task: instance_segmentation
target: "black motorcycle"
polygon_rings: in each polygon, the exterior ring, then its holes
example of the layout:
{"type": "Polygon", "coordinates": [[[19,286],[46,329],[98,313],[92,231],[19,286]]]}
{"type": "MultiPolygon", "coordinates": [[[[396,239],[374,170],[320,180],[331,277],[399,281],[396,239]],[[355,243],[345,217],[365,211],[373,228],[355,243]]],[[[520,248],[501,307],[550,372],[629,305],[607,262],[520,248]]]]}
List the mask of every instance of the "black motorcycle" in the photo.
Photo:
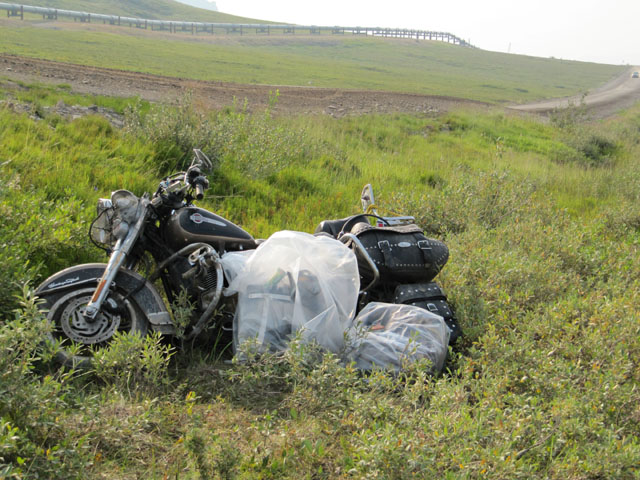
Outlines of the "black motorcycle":
{"type": "MultiPolygon", "coordinates": [[[[185,340],[195,339],[205,328],[232,331],[234,299],[222,296],[225,280],[220,260],[223,253],[255,249],[260,242],[235,224],[213,213],[193,205],[193,201],[202,199],[209,183],[204,171],[211,169],[211,161],[198,149],[188,170],[164,178],[151,198],[145,193],[141,198],[126,190],[114,191],[109,199],[98,200],[97,215],[90,228],[90,239],[109,254],[108,263],[82,264],[65,269],[46,279],[37,289],[37,295],[43,299],[48,321],[52,324],[52,338],[61,345],[56,359],[65,365],[84,367],[90,364],[92,349],[106,346],[118,331],[145,335],[150,329],[165,335],[178,335],[185,340]],[[187,324],[178,323],[172,309],[185,299],[192,313],[187,324]]],[[[364,236],[352,232],[352,228],[369,224],[374,231],[383,228],[371,226],[363,215],[324,223],[317,228],[318,233],[331,235],[350,245],[356,252],[364,285],[361,294],[361,304],[374,300],[416,304],[443,316],[450,326],[455,320],[444,295],[431,280],[444,264],[443,243],[415,236],[395,242],[396,251],[408,251],[413,244],[424,261],[433,266],[427,275],[408,274],[404,282],[402,267],[390,273],[383,263],[393,256],[393,241],[382,240],[380,259],[363,242],[364,236]]],[[[372,193],[369,186],[363,193],[363,204],[367,209],[372,203],[372,193]]],[[[406,218],[387,219],[375,216],[379,222],[407,223],[406,218]]]]}

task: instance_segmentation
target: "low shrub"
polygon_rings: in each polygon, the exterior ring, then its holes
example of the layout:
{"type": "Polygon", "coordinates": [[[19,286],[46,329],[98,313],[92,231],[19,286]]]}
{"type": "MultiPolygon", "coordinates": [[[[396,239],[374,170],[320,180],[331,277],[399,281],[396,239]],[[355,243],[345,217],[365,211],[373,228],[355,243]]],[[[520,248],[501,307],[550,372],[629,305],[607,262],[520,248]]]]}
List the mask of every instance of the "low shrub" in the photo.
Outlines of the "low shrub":
{"type": "Polygon", "coordinates": [[[383,206],[388,210],[414,216],[418,224],[428,233],[434,236],[441,237],[466,231],[470,225],[477,225],[487,229],[493,229],[505,223],[509,223],[527,213],[537,188],[533,182],[520,181],[507,171],[495,170],[472,175],[464,166],[459,164],[454,169],[453,179],[446,183],[440,182],[436,183],[424,193],[419,193],[410,189],[393,195],[389,202],[383,206]]]}
{"type": "Polygon", "coordinates": [[[70,436],[65,427],[65,419],[76,407],[74,398],[70,394],[75,372],[59,372],[52,375],[45,374],[45,368],[54,353],[45,349],[43,341],[49,327],[40,310],[37,299],[29,288],[25,287],[18,301],[20,306],[0,327],[0,369],[2,373],[0,385],[0,478],[81,478],[84,471],[91,463],[91,455],[82,434],[70,436]]]}
{"type": "Polygon", "coordinates": [[[130,397],[134,391],[161,392],[168,384],[167,370],[170,359],[174,352],[171,346],[163,344],[161,335],[156,332],[143,337],[137,334],[132,334],[117,332],[107,347],[93,351],[92,371],[99,380],[122,393],[127,393],[130,397]]]}
{"type": "Polygon", "coordinates": [[[560,163],[566,163],[571,162],[583,167],[590,168],[611,167],[615,161],[617,153],[620,151],[620,146],[616,141],[601,134],[597,133],[586,127],[572,129],[571,131],[564,134],[565,139],[564,142],[568,149],[564,150],[557,149],[557,153],[555,160],[560,163]]]}
{"type": "Polygon", "coordinates": [[[204,114],[195,105],[188,94],[173,106],[155,105],[147,112],[135,105],[128,110],[126,117],[126,131],[136,137],[152,143],[155,147],[156,153],[151,161],[154,169],[162,175],[186,169],[192,160],[192,148],[199,148],[208,155],[214,164],[214,168],[232,168],[253,179],[263,179],[280,171],[290,165],[336,152],[323,143],[312,141],[301,128],[293,128],[282,121],[272,118],[268,109],[263,113],[251,114],[241,107],[236,106],[214,113],[204,114]]]}
{"type": "Polygon", "coordinates": [[[619,151],[619,146],[615,141],[598,134],[593,133],[582,136],[582,134],[574,139],[573,146],[584,156],[586,165],[592,167],[596,167],[611,166],[615,155],[619,151]]]}
{"type": "Polygon", "coordinates": [[[212,138],[213,131],[211,123],[205,115],[197,110],[191,100],[189,93],[174,105],[159,104],[153,105],[147,112],[140,101],[125,110],[125,131],[137,138],[153,143],[155,147],[155,154],[150,166],[160,175],[165,175],[178,171],[185,170],[190,164],[193,156],[192,152],[193,148],[201,148],[212,160],[217,161],[219,157],[212,138]]]}
{"type": "Polygon", "coordinates": [[[66,202],[48,201],[42,193],[22,187],[19,176],[13,175],[0,181],[0,262],[3,266],[3,274],[0,278],[0,318],[14,309],[16,305],[14,296],[23,284],[29,281],[36,283],[55,272],[76,263],[84,263],[96,259],[98,251],[91,246],[87,236],[89,221],[82,204],[72,197],[66,202]]]}
{"type": "Polygon", "coordinates": [[[560,163],[574,162],[585,167],[610,167],[620,149],[619,143],[595,129],[587,123],[588,117],[587,108],[583,97],[579,105],[573,104],[561,109],[555,109],[550,116],[551,123],[559,129],[566,145],[570,149],[556,149],[554,160],[560,163]]]}

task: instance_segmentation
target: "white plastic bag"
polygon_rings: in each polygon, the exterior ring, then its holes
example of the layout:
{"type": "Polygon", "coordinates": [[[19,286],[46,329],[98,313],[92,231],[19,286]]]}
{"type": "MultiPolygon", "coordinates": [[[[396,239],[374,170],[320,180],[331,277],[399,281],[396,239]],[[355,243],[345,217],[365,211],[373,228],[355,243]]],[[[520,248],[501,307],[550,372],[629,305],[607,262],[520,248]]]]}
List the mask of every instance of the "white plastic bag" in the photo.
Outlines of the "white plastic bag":
{"type": "Polygon", "coordinates": [[[226,254],[221,258],[225,274],[232,281],[224,294],[238,293],[238,304],[234,320],[234,346],[236,350],[243,342],[254,339],[266,350],[284,350],[293,335],[300,334],[303,340],[316,342],[329,351],[338,352],[344,345],[344,335],[351,325],[356,308],[359,286],[359,276],[356,258],[353,252],[337,240],[324,236],[314,236],[303,232],[282,231],[274,234],[254,251],[226,254]]]}
{"type": "Polygon", "coordinates": [[[349,355],[350,360],[355,362],[358,369],[369,370],[376,368],[401,370],[406,362],[413,362],[419,359],[426,359],[430,361],[433,373],[441,371],[445,363],[450,332],[443,318],[417,306],[371,302],[357,316],[350,334],[352,341],[352,349],[349,355]]]}

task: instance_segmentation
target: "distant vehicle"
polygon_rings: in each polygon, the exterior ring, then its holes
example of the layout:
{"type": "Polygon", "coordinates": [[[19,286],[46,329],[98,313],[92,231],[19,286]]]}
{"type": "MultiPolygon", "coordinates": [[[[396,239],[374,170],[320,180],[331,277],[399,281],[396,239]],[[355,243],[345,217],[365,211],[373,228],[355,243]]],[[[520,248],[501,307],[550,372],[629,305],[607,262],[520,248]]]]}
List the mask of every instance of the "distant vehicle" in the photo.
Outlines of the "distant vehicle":
{"type": "Polygon", "coordinates": [[[634,71],[631,75],[631,78],[640,78],[640,73],[638,71],[634,71]]]}

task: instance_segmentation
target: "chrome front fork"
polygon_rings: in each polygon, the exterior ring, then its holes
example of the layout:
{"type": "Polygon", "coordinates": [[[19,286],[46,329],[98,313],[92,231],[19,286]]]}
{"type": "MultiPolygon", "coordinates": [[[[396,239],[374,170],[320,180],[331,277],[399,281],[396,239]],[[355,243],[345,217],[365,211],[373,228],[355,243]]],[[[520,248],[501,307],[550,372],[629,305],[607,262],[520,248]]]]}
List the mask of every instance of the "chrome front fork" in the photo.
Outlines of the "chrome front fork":
{"type": "Polygon", "coordinates": [[[90,301],[86,306],[83,313],[86,320],[90,322],[95,319],[109,293],[109,288],[121,268],[125,262],[128,254],[139,237],[143,227],[146,218],[148,202],[143,205],[144,209],[133,227],[128,232],[124,239],[118,239],[114,247],[106,268],[101,277],[90,301]]]}

